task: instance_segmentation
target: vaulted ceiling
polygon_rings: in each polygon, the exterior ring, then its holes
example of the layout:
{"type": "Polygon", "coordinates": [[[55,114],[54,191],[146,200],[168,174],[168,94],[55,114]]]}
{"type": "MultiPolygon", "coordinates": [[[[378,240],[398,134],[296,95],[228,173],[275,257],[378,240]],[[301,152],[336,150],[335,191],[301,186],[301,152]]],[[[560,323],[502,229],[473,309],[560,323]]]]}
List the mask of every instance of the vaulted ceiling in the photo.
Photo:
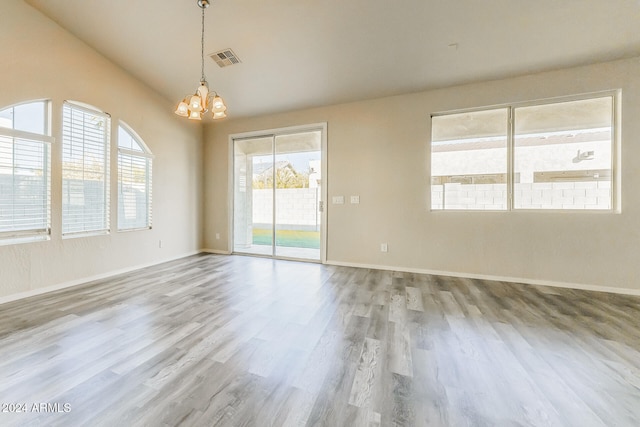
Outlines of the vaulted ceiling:
{"type": "MultiPolygon", "coordinates": [[[[205,56],[205,73],[212,89],[224,96],[230,117],[243,117],[358,100],[633,56],[640,55],[640,0],[338,0],[213,0],[205,15],[205,55],[230,47],[238,56],[241,64],[221,68],[205,56]]],[[[169,106],[196,89],[200,78],[200,37],[201,11],[194,0],[24,0],[167,98],[169,106]]]]}

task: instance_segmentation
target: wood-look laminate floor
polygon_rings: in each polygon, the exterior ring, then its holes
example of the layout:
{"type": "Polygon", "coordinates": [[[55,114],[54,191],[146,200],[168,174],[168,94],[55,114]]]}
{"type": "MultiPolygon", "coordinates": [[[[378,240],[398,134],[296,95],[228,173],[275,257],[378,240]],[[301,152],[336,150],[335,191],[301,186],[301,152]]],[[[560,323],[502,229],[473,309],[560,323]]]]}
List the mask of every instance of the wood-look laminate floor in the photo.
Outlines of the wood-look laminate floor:
{"type": "Polygon", "coordinates": [[[361,269],[236,256],[199,255],[104,280],[0,306],[0,404],[22,406],[28,413],[0,413],[0,426],[283,426],[412,426],[518,426],[640,426],[640,299],[634,297],[496,282],[361,269]]]}

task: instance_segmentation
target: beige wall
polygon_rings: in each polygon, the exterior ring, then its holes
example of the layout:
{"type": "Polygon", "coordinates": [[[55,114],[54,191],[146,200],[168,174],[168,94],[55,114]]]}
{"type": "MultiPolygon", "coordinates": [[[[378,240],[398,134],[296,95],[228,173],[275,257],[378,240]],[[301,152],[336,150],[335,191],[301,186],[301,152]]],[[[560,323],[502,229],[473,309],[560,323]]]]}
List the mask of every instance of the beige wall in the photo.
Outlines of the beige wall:
{"type": "Polygon", "coordinates": [[[328,122],[328,198],[337,195],[360,195],[360,204],[328,205],[328,262],[380,266],[407,270],[448,272],[462,275],[511,278],[536,283],[552,283],[586,287],[623,288],[635,293],[640,292],[640,264],[637,260],[640,249],[640,170],[635,161],[640,157],[640,120],[640,58],[627,60],[373,100],[255,118],[232,120],[206,125],[205,130],[205,223],[204,246],[215,251],[229,250],[228,167],[228,134],[321,122],[328,122]],[[430,113],[569,95],[622,88],[622,154],[622,214],[547,212],[430,212],[428,206],[430,113]],[[380,253],[381,242],[388,243],[389,253],[380,253]]]}
{"type": "Polygon", "coordinates": [[[52,99],[52,133],[56,140],[52,147],[52,237],[50,241],[6,246],[0,246],[0,298],[86,279],[182,256],[197,251],[201,246],[202,214],[202,126],[182,120],[173,114],[171,102],[161,97],[20,0],[1,0],[0,10],[0,108],[33,99],[52,99]],[[111,202],[111,235],[61,239],[61,104],[67,99],[88,103],[110,113],[112,118],[112,136],[117,135],[118,120],[123,120],[139,134],[155,155],[153,174],[153,230],[119,233],[115,231],[117,221],[116,150],[112,145],[111,202]]]}

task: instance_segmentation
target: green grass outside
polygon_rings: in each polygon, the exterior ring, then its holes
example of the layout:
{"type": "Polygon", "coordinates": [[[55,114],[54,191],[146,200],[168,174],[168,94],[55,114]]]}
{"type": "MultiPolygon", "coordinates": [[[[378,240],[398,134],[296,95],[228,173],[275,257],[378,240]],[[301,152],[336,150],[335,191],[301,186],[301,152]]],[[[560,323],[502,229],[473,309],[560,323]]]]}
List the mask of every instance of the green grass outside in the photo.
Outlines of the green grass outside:
{"type": "MultiPolygon", "coordinates": [[[[284,230],[276,230],[276,246],[319,249],[320,245],[320,232],[312,231],[284,230]]],[[[260,229],[253,229],[253,244],[258,245],[272,245],[272,230],[260,229]]]]}

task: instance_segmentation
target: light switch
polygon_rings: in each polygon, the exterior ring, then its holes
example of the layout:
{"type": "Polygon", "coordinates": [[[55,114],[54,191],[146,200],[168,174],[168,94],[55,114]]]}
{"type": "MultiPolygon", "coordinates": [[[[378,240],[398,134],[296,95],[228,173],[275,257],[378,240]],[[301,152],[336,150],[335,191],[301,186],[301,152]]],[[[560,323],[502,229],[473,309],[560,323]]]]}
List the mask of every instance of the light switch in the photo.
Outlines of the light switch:
{"type": "Polygon", "coordinates": [[[332,199],[333,204],[344,204],[345,201],[344,196],[333,196],[332,199]]]}
{"type": "Polygon", "coordinates": [[[353,204],[359,204],[360,201],[359,196],[353,196],[353,194],[350,198],[350,203],[353,204]]]}

